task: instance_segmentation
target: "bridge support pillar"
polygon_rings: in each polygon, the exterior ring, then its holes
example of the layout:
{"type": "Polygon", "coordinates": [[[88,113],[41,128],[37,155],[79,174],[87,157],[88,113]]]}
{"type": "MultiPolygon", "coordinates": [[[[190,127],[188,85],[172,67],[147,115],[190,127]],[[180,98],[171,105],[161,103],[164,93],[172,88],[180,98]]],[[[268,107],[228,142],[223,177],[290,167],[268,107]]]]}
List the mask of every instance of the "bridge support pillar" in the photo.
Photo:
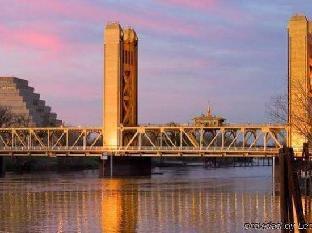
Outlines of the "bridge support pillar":
{"type": "Polygon", "coordinates": [[[118,177],[139,176],[150,176],[151,174],[151,158],[147,157],[134,156],[128,157],[130,156],[108,156],[100,159],[99,168],[99,176],[100,178],[109,177],[118,177]]]}
{"type": "Polygon", "coordinates": [[[280,187],[280,173],[279,168],[280,170],[279,161],[279,157],[273,157],[272,160],[272,194],[275,195],[279,195],[280,187]]]}
{"type": "Polygon", "coordinates": [[[3,178],[5,175],[5,161],[4,157],[0,157],[0,178],[3,178]]]}

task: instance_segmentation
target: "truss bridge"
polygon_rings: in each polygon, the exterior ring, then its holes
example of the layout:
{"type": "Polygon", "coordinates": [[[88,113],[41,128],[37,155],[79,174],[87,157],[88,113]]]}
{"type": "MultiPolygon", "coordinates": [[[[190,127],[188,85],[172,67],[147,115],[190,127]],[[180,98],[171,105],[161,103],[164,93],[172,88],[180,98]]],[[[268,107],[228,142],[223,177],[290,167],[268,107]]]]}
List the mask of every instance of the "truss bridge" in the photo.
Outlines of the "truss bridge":
{"type": "Polygon", "coordinates": [[[104,146],[104,128],[0,128],[0,154],[4,156],[10,155],[15,156],[101,156],[104,154],[112,154],[116,156],[129,156],[133,155],[148,156],[250,156],[254,157],[261,156],[274,156],[278,154],[278,150],[286,143],[287,135],[287,127],[284,125],[230,125],[219,127],[198,127],[190,125],[164,126],[166,125],[144,125],[133,127],[119,127],[118,131],[119,145],[104,146]]]}

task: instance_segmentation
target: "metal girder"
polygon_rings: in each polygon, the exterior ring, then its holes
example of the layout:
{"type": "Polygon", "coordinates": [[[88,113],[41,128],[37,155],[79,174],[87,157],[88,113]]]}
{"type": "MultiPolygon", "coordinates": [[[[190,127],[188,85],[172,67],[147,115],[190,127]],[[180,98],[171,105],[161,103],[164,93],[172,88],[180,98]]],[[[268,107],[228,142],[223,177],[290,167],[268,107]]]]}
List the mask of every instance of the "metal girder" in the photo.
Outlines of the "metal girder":
{"type": "Polygon", "coordinates": [[[133,135],[130,141],[126,144],[121,144],[117,150],[117,153],[130,154],[169,154],[173,153],[184,154],[188,154],[192,153],[200,155],[211,154],[235,154],[239,153],[248,154],[254,154],[273,155],[277,154],[279,149],[287,142],[287,126],[283,125],[242,125],[215,127],[199,127],[187,125],[188,126],[160,126],[146,125],[148,126],[126,127],[120,127],[121,139],[125,133],[133,135]],[[149,139],[147,140],[138,140],[140,133],[149,139]],[[150,137],[151,134],[157,136],[150,137]],[[279,138],[278,135],[284,135],[279,138]]]}
{"type": "Polygon", "coordinates": [[[190,125],[168,126],[156,125],[152,125],[132,127],[120,127],[118,131],[121,143],[115,148],[108,147],[103,144],[103,128],[0,128],[0,155],[13,155],[20,156],[41,154],[61,156],[68,155],[75,156],[79,155],[92,156],[98,156],[104,153],[111,153],[117,155],[139,155],[172,156],[176,155],[201,156],[274,156],[278,154],[278,150],[286,143],[288,128],[284,125],[245,125],[231,125],[219,127],[198,127],[190,125]]]}
{"type": "Polygon", "coordinates": [[[65,154],[71,155],[82,154],[86,155],[90,153],[98,154],[102,153],[103,147],[103,128],[61,128],[0,128],[0,155],[32,155],[43,154],[47,155],[60,154],[58,155],[65,154]]]}

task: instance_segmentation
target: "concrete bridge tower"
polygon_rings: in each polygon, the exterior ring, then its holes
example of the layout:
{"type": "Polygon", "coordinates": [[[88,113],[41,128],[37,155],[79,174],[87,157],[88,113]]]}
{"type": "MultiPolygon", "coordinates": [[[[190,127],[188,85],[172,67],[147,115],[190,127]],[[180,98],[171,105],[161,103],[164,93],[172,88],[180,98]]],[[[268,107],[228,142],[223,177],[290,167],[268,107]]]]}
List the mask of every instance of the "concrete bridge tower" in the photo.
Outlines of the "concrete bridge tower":
{"type": "MultiPolygon", "coordinates": [[[[106,26],[104,36],[104,92],[103,96],[104,101],[103,112],[104,142],[104,146],[112,149],[125,143],[125,135],[121,140],[118,128],[121,126],[137,126],[138,122],[138,60],[138,38],[135,31],[131,28],[124,29],[117,23],[111,23],[106,26]]],[[[111,176],[126,176],[151,175],[151,158],[146,158],[133,156],[129,157],[125,156],[109,156],[107,160],[101,160],[99,172],[100,177],[111,176]]]]}
{"type": "Polygon", "coordinates": [[[308,113],[307,104],[308,98],[312,98],[312,22],[309,22],[305,16],[301,15],[295,15],[290,20],[288,25],[289,47],[288,51],[289,55],[288,68],[289,66],[288,89],[288,122],[290,126],[290,129],[288,137],[288,145],[295,147],[302,147],[302,144],[307,141],[306,137],[307,133],[305,130],[310,130],[310,124],[311,115],[309,118],[308,113]]]}
{"type": "Polygon", "coordinates": [[[104,146],[113,148],[120,144],[120,140],[118,132],[118,128],[120,125],[127,126],[137,126],[137,78],[138,56],[138,39],[135,31],[131,28],[123,29],[121,27],[117,22],[106,25],[104,39],[104,97],[103,117],[104,135],[104,146]]]}

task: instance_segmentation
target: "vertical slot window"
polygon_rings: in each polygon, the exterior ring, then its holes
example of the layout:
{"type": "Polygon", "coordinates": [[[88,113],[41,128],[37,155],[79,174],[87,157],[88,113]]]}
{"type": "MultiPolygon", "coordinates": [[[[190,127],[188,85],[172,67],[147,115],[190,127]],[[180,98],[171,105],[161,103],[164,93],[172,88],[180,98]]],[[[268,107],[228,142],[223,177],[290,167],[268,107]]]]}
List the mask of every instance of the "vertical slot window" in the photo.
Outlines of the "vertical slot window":
{"type": "Polygon", "coordinates": [[[132,54],[133,54],[131,50],[130,52],[130,62],[131,66],[133,63],[133,59],[132,54]]]}

